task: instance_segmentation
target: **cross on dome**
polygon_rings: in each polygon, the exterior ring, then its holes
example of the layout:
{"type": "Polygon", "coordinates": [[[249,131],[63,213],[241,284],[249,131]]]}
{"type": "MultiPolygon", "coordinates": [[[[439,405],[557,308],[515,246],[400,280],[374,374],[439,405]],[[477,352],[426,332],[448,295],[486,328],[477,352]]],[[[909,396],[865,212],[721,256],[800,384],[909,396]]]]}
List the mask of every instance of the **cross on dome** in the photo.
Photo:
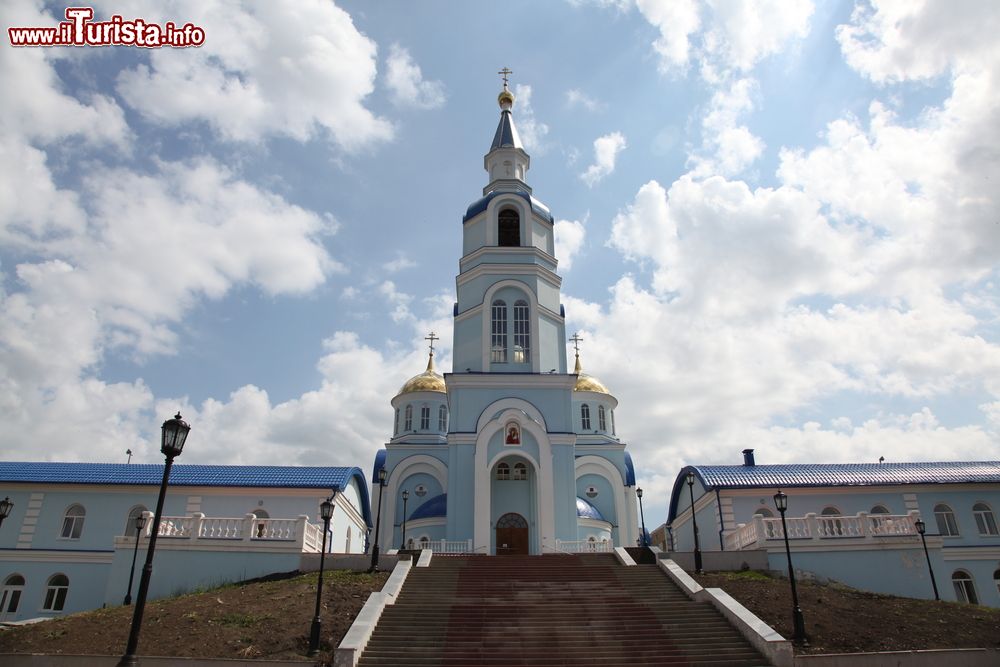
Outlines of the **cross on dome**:
{"type": "Polygon", "coordinates": [[[584,340],[577,331],[569,340],[574,343],[574,347],[577,358],[579,355],[579,343],[584,340]]]}
{"type": "Polygon", "coordinates": [[[430,351],[430,355],[433,356],[434,350],[434,341],[441,339],[436,336],[435,332],[431,331],[424,339],[430,341],[429,346],[430,351]]]}
{"type": "Polygon", "coordinates": [[[502,76],[504,89],[506,90],[508,87],[508,76],[514,72],[507,67],[505,67],[501,70],[497,72],[502,76]]]}

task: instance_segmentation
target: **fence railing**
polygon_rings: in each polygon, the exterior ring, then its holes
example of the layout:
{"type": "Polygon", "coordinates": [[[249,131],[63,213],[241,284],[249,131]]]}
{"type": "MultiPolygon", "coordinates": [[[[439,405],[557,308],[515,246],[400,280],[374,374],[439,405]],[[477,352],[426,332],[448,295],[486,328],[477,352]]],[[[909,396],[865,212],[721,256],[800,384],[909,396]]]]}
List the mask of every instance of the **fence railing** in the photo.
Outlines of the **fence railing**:
{"type": "MultiPolygon", "coordinates": [[[[311,524],[305,514],[293,519],[258,518],[255,514],[248,514],[243,517],[207,517],[201,513],[194,513],[190,516],[162,516],[157,537],[173,541],[211,541],[216,543],[235,542],[250,543],[247,548],[264,548],[285,547],[306,552],[319,552],[322,548],[323,528],[321,524],[311,524]]],[[[141,537],[149,539],[152,529],[152,514],[146,511],[147,521],[141,537]]],[[[134,539],[134,534],[125,537],[134,539]]]]}
{"type": "Polygon", "coordinates": [[[469,554],[474,552],[471,539],[466,540],[452,541],[441,539],[441,540],[413,542],[412,548],[420,548],[432,550],[435,554],[469,554]]]}
{"type": "Polygon", "coordinates": [[[555,549],[560,552],[567,553],[610,553],[614,551],[614,545],[609,541],[605,541],[599,542],[586,540],[576,541],[565,541],[556,539],[555,544],[555,549]]]}
{"type": "MultiPolygon", "coordinates": [[[[884,538],[917,536],[914,522],[919,518],[919,512],[911,511],[905,515],[873,514],[862,512],[852,516],[831,516],[808,513],[803,517],[785,517],[789,541],[799,542],[803,540],[824,541],[838,540],[884,542],[884,538]]],[[[725,537],[726,550],[738,550],[768,546],[770,542],[784,540],[781,518],[767,517],[757,514],[748,524],[738,524],[737,529],[725,537]]]]}

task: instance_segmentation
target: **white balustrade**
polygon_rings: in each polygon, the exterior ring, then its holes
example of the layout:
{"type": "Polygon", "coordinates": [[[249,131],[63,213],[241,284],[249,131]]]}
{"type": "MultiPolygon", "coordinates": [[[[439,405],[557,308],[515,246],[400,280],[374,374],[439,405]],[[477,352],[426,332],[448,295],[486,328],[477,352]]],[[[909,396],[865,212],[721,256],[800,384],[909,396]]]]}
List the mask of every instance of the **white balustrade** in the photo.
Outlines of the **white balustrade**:
{"type": "Polygon", "coordinates": [[[239,518],[217,517],[203,519],[199,534],[199,538],[232,540],[238,540],[243,538],[244,520],[239,518]]]}
{"type": "Polygon", "coordinates": [[[472,540],[450,541],[442,539],[437,541],[430,541],[418,543],[421,548],[428,549],[439,554],[459,554],[472,553],[472,540]]]}
{"type": "Polygon", "coordinates": [[[605,541],[599,542],[586,540],[578,541],[568,541],[556,540],[556,550],[565,553],[611,553],[614,549],[612,543],[605,541]]]}
{"type": "MultiPolygon", "coordinates": [[[[906,515],[869,514],[864,511],[853,516],[826,516],[809,513],[802,517],[785,517],[790,542],[817,541],[831,542],[842,539],[880,541],[886,538],[917,536],[914,523],[919,513],[912,511],[906,515]]],[[[764,547],[784,539],[781,518],[765,517],[756,514],[750,523],[738,524],[735,530],[725,536],[725,546],[727,550],[738,550],[764,547]]]]}
{"type": "MultiPolygon", "coordinates": [[[[323,526],[309,523],[307,516],[302,515],[294,519],[269,519],[259,518],[252,514],[248,514],[243,517],[206,517],[201,513],[195,513],[191,516],[161,516],[158,537],[193,541],[202,540],[235,541],[253,542],[264,546],[268,544],[280,543],[297,545],[298,549],[308,552],[317,552],[321,551],[323,526]]],[[[149,536],[151,522],[147,524],[145,537],[149,536]]],[[[447,543],[450,545],[457,544],[466,545],[462,543],[447,543]]]]}

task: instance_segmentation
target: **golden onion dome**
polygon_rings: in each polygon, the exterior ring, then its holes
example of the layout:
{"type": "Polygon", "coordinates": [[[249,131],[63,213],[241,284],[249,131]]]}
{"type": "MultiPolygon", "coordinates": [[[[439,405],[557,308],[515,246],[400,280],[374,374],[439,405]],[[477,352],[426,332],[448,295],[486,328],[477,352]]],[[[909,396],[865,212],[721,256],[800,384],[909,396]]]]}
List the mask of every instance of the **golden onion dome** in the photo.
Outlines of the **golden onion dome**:
{"type": "Polygon", "coordinates": [[[397,395],[426,391],[446,393],[446,385],[443,376],[435,371],[433,360],[433,353],[431,353],[428,362],[426,370],[422,373],[412,377],[402,386],[397,395]]]}
{"type": "Polygon", "coordinates": [[[576,363],[574,372],[578,377],[573,391],[586,391],[606,394],[610,395],[610,391],[605,386],[605,385],[596,378],[583,373],[579,355],[576,355],[576,363]]]}
{"type": "Polygon", "coordinates": [[[515,97],[506,86],[504,88],[498,96],[498,104],[502,110],[509,110],[512,108],[515,101],[515,97]]]}

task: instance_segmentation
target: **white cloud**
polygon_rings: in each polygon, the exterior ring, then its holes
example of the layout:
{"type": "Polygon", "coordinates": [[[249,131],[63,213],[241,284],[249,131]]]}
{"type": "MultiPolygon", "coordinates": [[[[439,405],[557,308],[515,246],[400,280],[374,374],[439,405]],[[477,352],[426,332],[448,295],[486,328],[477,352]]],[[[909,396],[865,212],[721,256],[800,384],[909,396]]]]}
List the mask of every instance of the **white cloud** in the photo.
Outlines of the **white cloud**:
{"type": "Polygon", "coordinates": [[[807,35],[813,7],[811,2],[796,0],[759,0],[735,3],[718,0],[637,0],[637,7],[645,19],[660,32],[652,46],[660,57],[660,68],[666,72],[685,71],[693,59],[699,61],[702,76],[711,83],[726,78],[731,72],[748,72],[763,58],[781,52],[790,43],[807,35]]]}
{"type": "Polygon", "coordinates": [[[415,267],[419,265],[402,251],[397,251],[395,258],[387,262],[383,263],[382,268],[389,273],[394,273],[415,267]]]}
{"type": "Polygon", "coordinates": [[[526,84],[517,84],[514,89],[516,101],[514,109],[515,123],[520,137],[526,149],[529,153],[543,154],[545,151],[544,140],[549,130],[548,125],[536,119],[533,108],[531,104],[532,90],[531,86],[526,84]]]}
{"type": "Polygon", "coordinates": [[[1000,32],[1000,5],[965,0],[946,4],[937,2],[903,3],[876,1],[868,5],[858,4],[852,13],[850,24],[838,26],[836,34],[848,64],[877,82],[929,79],[952,70],[956,72],[980,70],[985,63],[994,68],[1000,57],[1000,46],[995,36],[1000,32]]]}
{"type": "Polygon", "coordinates": [[[379,293],[387,300],[392,309],[390,315],[393,321],[397,323],[414,320],[415,317],[410,309],[410,304],[413,299],[412,295],[399,291],[394,282],[386,280],[378,288],[379,293]]]}
{"type": "Polygon", "coordinates": [[[627,147],[626,140],[623,134],[617,131],[600,137],[594,141],[595,162],[579,176],[588,186],[592,187],[614,171],[618,154],[627,147]]]}
{"type": "Polygon", "coordinates": [[[255,141],[274,135],[288,136],[302,142],[323,135],[345,150],[355,150],[393,137],[391,123],[373,114],[363,103],[373,90],[376,73],[376,44],[357,30],[350,16],[331,2],[303,0],[292,13],[279,3],[256,3],[239,7],[220,0],[208,1],[149,4],[105,6],[104,13],[141,15],[148,20],[176,20],[182,18],[206,29],[205,45],[179,53],[169,49],[156,49],[148,54],[149,61],[119,74],[117,92],[129,105],[151,121],[171,127],[194,121],[205,121],[226,140],[255,141]]]}
{"type": "Polygon", "coordinates": [[[691,47],[690,36],[699,30],[701,24],[699,4],[696,0],[637,0],[636,4],[643,17],[661,33],[652,46],[660,57],[660,66],[662,70],[667,71],[686,68],[689,63],[691,47]]]}
{"type": "Polygon", "coordinates": [[[753,98],[757,93],[757,82],[749,78],[741,78],[731,82],[728,88],[716,90],[711,99],[708,112],[702,120],[703,144],[701,150],[690,158],[689,163],[695,176],[706,176],[714,174],[730,176],[740,173],[763,153],[764,143],[760,138],[753,135],[747,127],[739,122],[740,117],[753,109],[753,98]]]}
{"type": "Polygon", "coordinates": [[[567,271],[571,269],[574,258],[582,247],[585,236],[585,226],[586,218],[584,221],[564,220],[560,219],[554,223],[555,245],[555,254],[561,269],[567,271]]]}
{"type": "Polygon", "coordinates": [[[588,111],[593,112],[603,110],[607,105],[591,97],[577,89],[571,89],[566,92],[567,104],[570,108],[581,107],[588,111]]]}
{"type": "Polygon", "coordinates": [[[420,67],[414,63],[408,50],[394,43],[390,48],[385,77],[386,84],[390,91],[392,100],[397,106],[421,109],[432,109],[442,107],[446,99],[443,82],[424,80],[420,67]]]}

